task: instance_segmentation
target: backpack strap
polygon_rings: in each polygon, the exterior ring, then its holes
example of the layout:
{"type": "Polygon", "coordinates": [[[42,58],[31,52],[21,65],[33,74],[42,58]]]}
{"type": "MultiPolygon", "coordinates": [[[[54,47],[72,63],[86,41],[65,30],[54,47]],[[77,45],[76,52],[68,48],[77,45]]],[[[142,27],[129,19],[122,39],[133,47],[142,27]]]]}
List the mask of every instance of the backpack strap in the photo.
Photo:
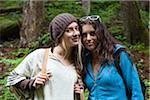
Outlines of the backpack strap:
{"type": "Polygon", "coordinates": [[[126,50],[123,48],[121,48],[117,50],[114,54],[114,57],[115,61],[114,59],[115,66],[118,72],[121,76],[122,78],[123,76],[119,63],[120,65],[120,52],[126,50]]]}
{"type": "Polygon", "coordinates": [[[45,49],[44,57],[44,61],[42,65],[42,73],[45,74],[46,72],[46,66],[48,61],[49,49],[47,49],[49,48],[45,49]]]}
{"type": "Polygon", "coordinates": [[[125,51],[125,48],[121,48],[117,50],[114,54],[114,56],[113,54],[115,61],[114,59],[115,66],[118,72],[122,78],[126,89],[126,93],[129,100],[130,100],[132,95],[131,93],[132,92],[128,90],[127,84],[124,77],[123,78],[123,73],[121,69],[121,66],[119,65],[120,63],[120,53],[121,51],[125,51]]]}

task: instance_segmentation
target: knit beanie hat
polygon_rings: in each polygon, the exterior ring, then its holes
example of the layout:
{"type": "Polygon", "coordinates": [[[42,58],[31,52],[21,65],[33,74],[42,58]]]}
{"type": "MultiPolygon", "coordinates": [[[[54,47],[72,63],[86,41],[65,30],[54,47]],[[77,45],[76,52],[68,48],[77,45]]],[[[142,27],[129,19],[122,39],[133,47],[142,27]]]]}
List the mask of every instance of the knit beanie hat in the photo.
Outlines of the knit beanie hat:
{"type": "Polygon", "coordinates": [[[68,13],[64,13],[57,15],[51,22],[49,26],[49,30],[51,34],[52,39],[55,41],[56,41],[62,36],[66,29],[68,25],[72,23],[73,22],[77,22],[77,19],[72,15],[68,13]]]}

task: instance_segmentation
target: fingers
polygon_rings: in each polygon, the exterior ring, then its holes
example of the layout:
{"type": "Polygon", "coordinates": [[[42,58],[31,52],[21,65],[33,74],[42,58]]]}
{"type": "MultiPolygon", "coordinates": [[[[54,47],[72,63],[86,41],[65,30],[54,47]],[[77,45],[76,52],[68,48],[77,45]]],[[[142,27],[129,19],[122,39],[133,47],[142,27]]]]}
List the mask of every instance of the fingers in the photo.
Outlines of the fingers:
{"type": "Polygon", "coordinates": [[[36,77],[34,82],[33,85],[35,88],[38,88],[44,85],[46,81],[46,77],[41,76],[37,76],[39,77],[36,77]]]}
{"type": "Polygon", "coordinates": [[[44,85],[46,81],[47,78],[45,76],[43,77],[42,75],[41,77],[37,77],[35,81],[36,81],[36,84],[39,84],[44,85]]]}
{"type": "Polygon", "coordinates": [[[37,75],[33,84],[34,87],[37,88],[41,87],[41,86],[45,85],[46,81],[50,79],[52,77],[51,73],[46,73],[48,74],[39,73],[41,74],[37,75]]]}
{"type": "Polygon", "coordinates": [[[74,87],[75,93],[79,93],[79,94],[84,92],[84,87],[79,84],[75,84],[74,87]]]}
{"type": "Polygon", "coordinates": [[[50,80],[50,79],[52,76],[53,75],[49,72],[48,74],[47,72],[47,79],[50,80]]]}

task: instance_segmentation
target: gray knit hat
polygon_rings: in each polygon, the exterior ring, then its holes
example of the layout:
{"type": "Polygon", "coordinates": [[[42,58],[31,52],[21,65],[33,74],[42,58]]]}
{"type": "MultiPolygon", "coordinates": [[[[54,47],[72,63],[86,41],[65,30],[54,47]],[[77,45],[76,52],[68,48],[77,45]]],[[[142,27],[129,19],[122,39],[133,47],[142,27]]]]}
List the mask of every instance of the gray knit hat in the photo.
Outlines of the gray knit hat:
{"type": "Polygon", "coordinates": [[[68,13],[63,13],[58,15],[51,21],[51,22],[49,26],[49,30],[51,34],[52,39],[55,41],[56,41],[62,36],[65,31],[65,30],[69,24],[71,24],[73,22],[77,22],[77,19],[72,15],[68,13]]]}

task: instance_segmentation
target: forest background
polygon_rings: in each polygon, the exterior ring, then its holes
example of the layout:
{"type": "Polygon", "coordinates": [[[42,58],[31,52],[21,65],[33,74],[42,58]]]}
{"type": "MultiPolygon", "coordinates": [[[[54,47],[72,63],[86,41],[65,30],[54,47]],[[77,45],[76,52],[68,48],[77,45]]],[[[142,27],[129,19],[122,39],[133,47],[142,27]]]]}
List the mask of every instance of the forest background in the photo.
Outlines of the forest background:
{"type": "MultiPolygon", "coordinates": [[[[61,13],[67,12],[72,14],[78,18],[87,15],[99,15],[101,18],[103,23],[105,23],[107,27],[114,37],[120,41],[126,46],[128,47],[131,52],[134,56],[134,62],[136,63],[137,67],[140,77],[144,82],[147,87],[146,94],[146,100],[150,99],[150,85],[149,74],[150,76],[149,69],[150,61],[149,54],[149,31],[150,27],[149,6],[149,0],[124,1],[112,0],[114,1],[104,0],[46,0],[0,0],[0,100],[15,100],[14,95],[10,92],[8,87],[5,86],[7,77],[9,74],[29,53],[38,48],[51,46],[51,41],[50,34],[48,31],[48,25],[51,20],[57,15],[61,13]]],[[[88,90],[84,91],[87,99],[88,90]]]]}

